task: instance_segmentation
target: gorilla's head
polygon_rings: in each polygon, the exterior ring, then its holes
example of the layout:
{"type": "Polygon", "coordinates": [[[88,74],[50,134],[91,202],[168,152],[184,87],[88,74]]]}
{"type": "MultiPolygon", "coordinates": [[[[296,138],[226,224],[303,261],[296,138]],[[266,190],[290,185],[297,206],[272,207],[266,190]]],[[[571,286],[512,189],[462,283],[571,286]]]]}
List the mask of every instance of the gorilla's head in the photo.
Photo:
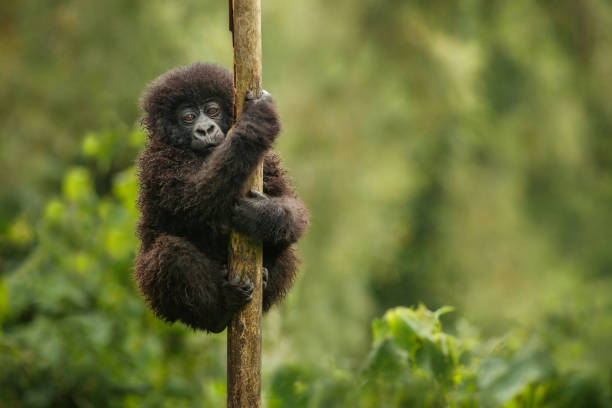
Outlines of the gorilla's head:
{"type": "Polygon", "coordinates": [[[197,151],[205,151],[221,142],[232,125],[233,119],[233,81],[231,73],[226,69],[214,64],[195,63],[189,66],[172,69],[151,82],[141,99],[141,106],[143,113],[142,123],[150,138],[158,138],[168,144],[197,151]]]}

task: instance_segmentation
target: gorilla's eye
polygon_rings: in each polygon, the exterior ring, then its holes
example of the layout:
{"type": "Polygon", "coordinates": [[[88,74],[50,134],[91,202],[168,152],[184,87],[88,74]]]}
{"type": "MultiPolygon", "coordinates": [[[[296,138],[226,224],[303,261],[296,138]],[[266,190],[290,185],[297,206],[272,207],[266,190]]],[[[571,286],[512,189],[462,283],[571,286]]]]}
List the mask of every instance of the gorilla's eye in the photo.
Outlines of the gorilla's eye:
{"type": "Polygon", "coordinates": [[[220,110],[216,107],[212,106],[208,108],[207,107],[206,113],[208,116],[212,116],[216,115],[219,111],[220,110]]]}
{"type": "Polygon", "coordinates": [[[183,120],[187,122],[192,122],[194,119],[195,121],[196,115],[193,113],[189,112],[183,116],[183,120]]]}

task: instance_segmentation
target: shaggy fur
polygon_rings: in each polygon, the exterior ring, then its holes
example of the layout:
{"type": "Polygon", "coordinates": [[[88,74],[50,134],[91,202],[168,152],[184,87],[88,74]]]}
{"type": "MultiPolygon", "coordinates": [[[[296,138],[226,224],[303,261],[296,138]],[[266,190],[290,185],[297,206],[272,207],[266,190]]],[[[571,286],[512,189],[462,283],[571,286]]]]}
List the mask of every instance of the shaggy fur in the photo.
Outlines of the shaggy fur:
{"type": "Polygon", "coordinates": [[[246,101],[243,112],[231,133],[227,134],[232,122],[233,90],[232,75],[225,69],[212,64],[195,64],[190,66],[173,69],[152,82],[142,97],[141,105],[144,113],[142,123],[148,134],[148,143],[138,161],[140,188],[138,202],[141,212],[137,231],[141,244],[135,263],[135,276],[140,289],[157,316],[169,322],[180,321],[194,328],[215,332],[222,331],[236,311],[251,299],[251,282],[230,282],[227,278],[227,268],[229,233],[232,228],[263,240],[264,267],[268,270],[267,286],[263,290],[263,305],[265,312],[286,294],[293,282],[298,262],[292,245],[301,237],[308,224],[308,212],[291,187],[277,155],[269,150],[281,128],[274,102],[270,96],[246,101]],[[220,103],[224,116],[220,126],[226,136],[220,144],[201,153],[189,148],[189,135],[178,125],[177,108],[184,103],[200,104],[212,99],[220,103]],[[247,196],[246,181],[263,157],[264,161],[264,196],[247,196]]]}

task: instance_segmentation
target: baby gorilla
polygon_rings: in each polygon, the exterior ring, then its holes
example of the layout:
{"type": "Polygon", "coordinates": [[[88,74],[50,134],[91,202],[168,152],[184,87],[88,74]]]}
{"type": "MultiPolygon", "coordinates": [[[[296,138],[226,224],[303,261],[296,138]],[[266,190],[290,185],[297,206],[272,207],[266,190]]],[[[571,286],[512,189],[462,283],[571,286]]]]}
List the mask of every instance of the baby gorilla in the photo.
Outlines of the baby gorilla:
{"type": "Polygon", "coordinates": [[[261,240],[263,244],[264,281],[263,306],[265,312],[284,296],[292,284],[297,268],[298,261],[292,245],[301,237],[308,224],[308,212],[293,190],[276,154],[269,151],[280,130],[280,123],[272,97],[267,93],[256,99],[247,95],[242,113],[233,130],[227,134],[233,122],[233,82],[230,72],[216,65],[199,63],[186,67],[179,67],[162,75],[151,83],[142,98],[143,124],[148,136],[148,143],[138,161],[140,187],[138,203],[141,213],[137,231],[141,244],[135,262],[135,276],[140,289],[157,316],[169,322],[180,321],[194,328],[217,332],[222,331],[236,312],[252,298],[253,284],[248,280],[228,280],[228,250],[229,234],[232,228],[261,240]],[[264,163],[264,193],[246,192],[247,179],[262,159],[264,163]]]}

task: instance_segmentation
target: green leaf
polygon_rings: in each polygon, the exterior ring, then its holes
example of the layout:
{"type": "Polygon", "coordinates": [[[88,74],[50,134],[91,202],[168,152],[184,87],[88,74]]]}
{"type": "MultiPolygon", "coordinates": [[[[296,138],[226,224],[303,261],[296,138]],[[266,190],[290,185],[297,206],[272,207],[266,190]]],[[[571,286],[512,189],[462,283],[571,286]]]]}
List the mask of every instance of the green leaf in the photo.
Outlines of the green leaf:
{"type": "Polygon", "coordinates": [[[93,185],[89,171],[82,167],[75,167],[68,171],[68,172],[64,179],[63,186],[63,191],[64,195],[68,200],[78,202],[89,198],[94,194],[93,185]]]}
{"type": "Polygon", "coordinates": [[[544,380],[552,373],[552,361],[549,354],[544,352],[528,348],[522,350],[515,356],[509,359],[497,357],[485,359],[480,366],[478,373],[478,386],[487,395],[499,404],[504,404],[525,391],[530,384],[544,380]]]}
{"type": "Polygon", "coordinates": [[[375,345],[366,360],[364,372],[365,376],[372,378],[380,376],[388,377],[390,379],[399,375],[402,369],[406,367],[408,357],[408,353],[397,346],[397,344],[392,339],[388,338],[375,345]]]}
{"type": "Polygon", "coordinates": [[[102,146],[98,137],[94,132],[89,132],[85,137],[82,143],[82,150],[85,156],[94,157],[98,155],[102,146]]]}

